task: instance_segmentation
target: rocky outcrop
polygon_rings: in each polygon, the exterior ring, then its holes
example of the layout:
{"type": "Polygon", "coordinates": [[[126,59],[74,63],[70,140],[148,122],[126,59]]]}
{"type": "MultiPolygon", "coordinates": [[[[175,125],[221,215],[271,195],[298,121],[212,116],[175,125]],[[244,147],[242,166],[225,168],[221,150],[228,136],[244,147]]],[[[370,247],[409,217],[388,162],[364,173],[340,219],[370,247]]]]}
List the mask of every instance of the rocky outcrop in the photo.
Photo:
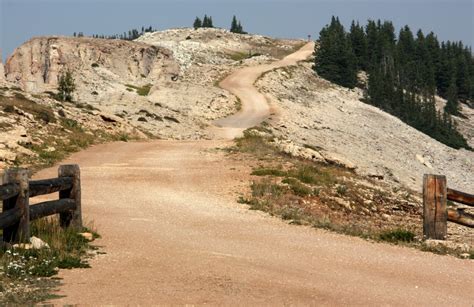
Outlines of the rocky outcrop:
{"type": "Polygon", "coordinates": [[[18,48],[6,61],[5,70],[7,80],[21,87],[25,91],[34,93],[47,91],[56,88],[59,74],[68,69],[74,72],[78,94],[84,91],[90,92],[111,89],[123,84],[130,83],[136,85],[154,83],[163,78],[170,78],[176,74],[176,66],[171,53],[166,49],[141,43],[119,40],[109,40],[85,38],[51,37],[38,37],[30,40],[18,48]]]}
{"type": "Polygon", "coordinates": [[[2,59],[2,54],[0,49],[0,84],[3,84],[5,81],[5,76],[3,62],[1,59],[2,59]]]}

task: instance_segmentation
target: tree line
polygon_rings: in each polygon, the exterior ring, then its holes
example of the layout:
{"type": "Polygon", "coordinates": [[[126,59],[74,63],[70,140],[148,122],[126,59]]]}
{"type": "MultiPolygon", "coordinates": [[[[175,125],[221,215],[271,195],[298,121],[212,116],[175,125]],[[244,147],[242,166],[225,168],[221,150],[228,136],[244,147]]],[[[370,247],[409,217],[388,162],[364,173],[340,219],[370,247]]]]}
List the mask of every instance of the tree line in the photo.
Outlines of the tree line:
{"type": "MultiPolygon", "coordinates": [[[[158,31],[151,26],[147,27],[142,26],[141,31],[137,29],[132,29],[128,31],[126,31],[121,34],[106,35],[100,34],[94,34],[90,37],[94,38],[109,39],[133,40],[137,39],[138,38],[144,34],[149,32],[153,32],[158,31]]],[[[79,33],[74,32],[73,35],[75,37],[84,37],[84,36],[83,32],[77,32],[79,33]]]]}
{"type": "Polygon", "coordinates": [[[464,137],[458,132],[456,124],[450,115],[459,115],[459,102],[469,102],[474,100],[474,61],[471,48],[465,46],[460,42],[439,42],[435,34],[431,32],[426,37],[420,29],[415,36],[408,26],[402,27],[397,38],[393,24],[389,21],[377,21],[369,20],[365,27],[354,21],[347,33],[337,17],[333,17],[330,24],[321,29],[314,68],[320,76],[345,87],[353,88],[358,85],[358,71],[366,71],[368,75],[364,101],[378,107],[395,116],[416,129],[451,147],[470,149],[464,137]],[[444,111],[438,111],[435,105],[435,94],[447,99],[444,111]]]}
{"type": "MultiPolygon", "coordinates": [[[[194,29],[203,28],[214,28],[213,21],[211,16],[204,15],[203,19],[196,17],[193,24],[194,29]]],[[[248,33],[243,30],[243,27],[240,20],[237,20],[237,17],[234,15],[232,19],[230,30],[233,33],[242,34],[246,34],[248,33]]]]}

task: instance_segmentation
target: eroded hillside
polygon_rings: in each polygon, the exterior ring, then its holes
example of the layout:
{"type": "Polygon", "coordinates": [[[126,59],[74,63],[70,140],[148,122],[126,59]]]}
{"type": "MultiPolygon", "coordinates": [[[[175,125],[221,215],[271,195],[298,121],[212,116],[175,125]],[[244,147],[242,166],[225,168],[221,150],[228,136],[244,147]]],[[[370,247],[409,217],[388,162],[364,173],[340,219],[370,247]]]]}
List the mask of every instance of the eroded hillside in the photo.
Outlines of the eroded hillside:
{"type": "Polygon", "coordinates": [[[135,42],[116,40],[82,38],[46,37],[34,38],[18,48],[6,63],[6,78],[13,84],[30,93],[39,94],[56,90],[58,75],[67,69],[72,70],[78,87],[74,97],[78,102],[87,103],[100,110],[117,116],[159,138],[188,139],[208,138],[212,136],[204,129],[214,120],[226,116],[235,112],[238,107],[238,99],[217,86],[219,80],[238,67],[271,61],[276,57],[281,57],[292,52],[303,44],[298,40],[278,40],[259,36],[234,34],[222,29],[179,29],[152,33],[148,33],[135,42]]]}
{"type": "MultiPolygon", "coordinates": [[[[281,140],[279,145],[288,152],[316,159],[328,160],[332,163],[339,163],[356,169],[359,173],[390,182],[402,184],[420,192],[423,174],[430,173],[446,174],[449,186],[473,193],[474,178],[468,174],[474,174],[474,152],[465,150],[455,150],[440,143],[403,123],[398,119],[374,107],[360,101],[363,96],[362,91],[357,89],[351,90],[333,84],[315,75],[311,67],[311,63],[303,63],[299,67],[276,70],[265,75],[256,85],[267,94],[278,111],[270,122],[272,131],[281,140]]],[[[467,115],[472,114],[472,110],[467,109],[463,112],[467,115]]],[[[464,119],[472,124],[474,118],[464,119]]]]}

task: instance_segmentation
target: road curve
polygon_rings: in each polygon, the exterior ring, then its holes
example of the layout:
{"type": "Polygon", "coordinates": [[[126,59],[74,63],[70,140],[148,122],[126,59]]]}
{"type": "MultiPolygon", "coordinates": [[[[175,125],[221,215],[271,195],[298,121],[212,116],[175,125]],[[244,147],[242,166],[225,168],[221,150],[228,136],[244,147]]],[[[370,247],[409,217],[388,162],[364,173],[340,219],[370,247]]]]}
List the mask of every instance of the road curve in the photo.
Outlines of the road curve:
{"type": "MultiPolygon", "coordinates": [[[[95,242],[107,253],[92,259],[90,269],[61,270],[60,275],[65,283],[58,294],[66,297],[50,302],[59,305],[205,305],[340,305],[471,306],[474,301],[473,287],[474,266],[472,260],[464,260],[423,252],[413,249],[374,243],[307,227],[290,225],[281,220],[256,211],[251,211],[236,202],[239,192],[248,188],[250,170],[245,160],[227,154],[214,148],[232,145],[231,141],[157,141],[146,143],[118,143],[96,146],[75,155],[63,163],[80,163],[82,175],[83,211],[86,220],[93,220],[103,238],[95,242]]],[[[41,178],[53,177],[58,169],[52,168],[39,174],[41,178]]]]}
{"type": "MultiPolygon", "coordinates": [[[[247,161],[215,149],[233,145],[231,140],[206,141],[163,141],[128,143],[114,143],[95,146],[74,155],[61,163],[77,163],[81,166],[83,219],[93,222],[103,237],[96,242],[106,254],[93,257],[90,269],[61,270],[62,285],[58,294],[64,297],[48,302],[58,305],[186,305],[370,305],[471,306],[474,301],[473,288],[474,267],[471,261],[426,253],[413,249],[374,243],[307,227],[289,225],[285,222],[237,203],[239,193],[248,189],[251,171],[247,161]]],[[[272,65],[244,69],[224,80],[223,87],[242,98],[243,106],[241,113],[219,121],[228,135],[256,124],[268,115],[268,107],[263,96],[254,91],[253,82],[262,72],[304,59],[313,47],[308,44],[300,52],[272,65]]],[[[35,178],[56,177],[57,171],[56,167],[41,171],[35,178]]]]}
{"type": "Polygon", "coordinates": [[[226,78],[220,83],[220,87],[230,92],[236,96],[241,100],[242,107],[240,111],[228,117],[214,121],[215,126],[221,128],[216,130],[216,134],[223,138],[232,139],[240,135],[246,129],[257,125],[270,116],[270,108],[264,95],[260,93],[254,85],[257,79],[264,73],[273,69],[287,66],[296,65],[298,61],[307,59],[314,52],[314,42],[309,42],[296,52],[287,56],[283,59],[270,64],[247,67],[236,71],[226,78]]]}

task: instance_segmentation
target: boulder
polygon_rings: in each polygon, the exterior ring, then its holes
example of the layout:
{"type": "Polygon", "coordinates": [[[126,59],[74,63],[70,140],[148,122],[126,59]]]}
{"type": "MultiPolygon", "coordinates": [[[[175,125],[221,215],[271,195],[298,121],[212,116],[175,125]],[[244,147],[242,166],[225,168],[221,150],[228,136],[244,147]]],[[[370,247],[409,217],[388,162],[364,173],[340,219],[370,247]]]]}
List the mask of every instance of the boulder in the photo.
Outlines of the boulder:
{"type": "Polygon", "coordinates": [[[50,248],[48,244],[39,238],[33,236],[30,238],[30,242],[33,249],[37,249],[50,248]]]}

